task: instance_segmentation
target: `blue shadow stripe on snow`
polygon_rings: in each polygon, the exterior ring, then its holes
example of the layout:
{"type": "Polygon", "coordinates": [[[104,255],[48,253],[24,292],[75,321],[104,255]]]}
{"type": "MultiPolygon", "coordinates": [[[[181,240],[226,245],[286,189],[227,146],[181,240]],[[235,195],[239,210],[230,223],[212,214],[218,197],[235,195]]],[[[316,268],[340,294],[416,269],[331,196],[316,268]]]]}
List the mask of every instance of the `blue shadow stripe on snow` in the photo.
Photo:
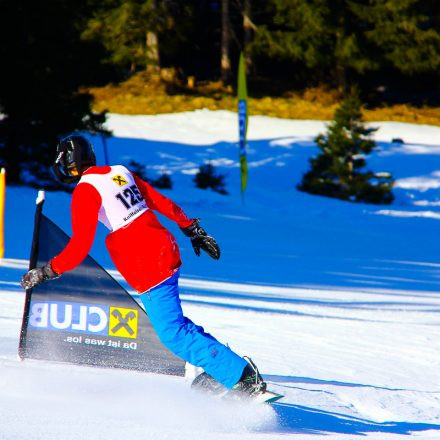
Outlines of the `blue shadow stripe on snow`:
{"type": "MultiPolygon", "coordinates": [[[[430,307],[429,312],[440,312],[440,304],[438,307],[431,302],[397,301],[337,301],[318,299],[290,298],[283,296],[276,296],[254,293],[225,292],[220,290],[212,291],[200,289],[186,288],[182,288],[182,295],[189,294],[196,296],[205,297],[212,299],[219,298],[223,298],[239,300],[244,300],[263,301],[269,303],[273,303],[299,305],[313,305],[337,308],[358,309],[370,309],[379,308],[382,310],[389,308],[394,311],[398,311],[405,310],[409,307],[430,307]],[[397,305],[403,309],[396,309],[397,305]]],[[[394,294],[395,297],[400,296],[404,297],[407,296],[412,297],[412,295],[406,295],[403,291],[401,295],[394,294]]],[[[379,293],[376,295],[392,295],[388,293],[379,293]]],[[[363,292],[369,295],[375,295],[375,293],[363,292]]],[[[423,296],[432,300],[433,296],[423,296]]]]}
{"type": "Polygon", "coordinates": [[[272,405],[279,419],[279,426],[277,432],[284,433],[327,434],[338,433],[343,434],[364,435],[375,432],[379,433],[400,434],[408,435],[412,432],[416,432],[432,430],[440,430],[440,425],[436,424],[408,422],[389,422],[379,423],[367,420],[332,412],[325,411],[299,405],[277,403],[272,405]]]}
{"type": "Polygon", "coordinates": [[[0,290],[4,290],[23,291],[23,290],[18,281],[0,281],[0,290]]]}
{"type": "MultiPolygon", "coordinates": [[[[293,376],[289,376],[271,375],[264,374],[264,378],[268,383],[281,384],[285,387],[289,387],[290,386],[285,384],[312,384],[333,386],[346,387],[351,387],[355,388],[359,387],[364,388],[372,388],[381,390],[392,391],[417,391],[407,388],[391,388],[378,386],[367,384],[344,382],[329,380],[316,379],[308,377],[293,376]]],[[[431,391],[423,391],[424,394],[435,394],[440,393],[440,389],[436,389],[431,391]]]]}
{"type": "Polygon", "coordinates": [[[187,304],[201,305],[204,306],[216,307],[254,312],[295,316],[303,316],[307,317],[331,319],[364,322],[373,322],[378,323],[383,322],[392,323],[392,322],[380,320],[375,320],[360,318],[354,318],[343,316],[334,316],[323,314],[314,314],[288,310],[254,306],[235,304],[231,304],[220,302],[207,301],[191,300],[182,298],[182,301],[187,304]]]}

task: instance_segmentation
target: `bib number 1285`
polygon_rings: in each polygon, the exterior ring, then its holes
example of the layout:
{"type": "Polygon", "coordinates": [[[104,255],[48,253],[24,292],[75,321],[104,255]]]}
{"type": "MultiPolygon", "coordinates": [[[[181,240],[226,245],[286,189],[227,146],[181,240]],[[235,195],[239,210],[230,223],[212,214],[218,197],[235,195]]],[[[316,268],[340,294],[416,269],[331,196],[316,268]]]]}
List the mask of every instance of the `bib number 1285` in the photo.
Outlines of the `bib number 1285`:
{"type": "Polygon", "coordinates": [[[119,193],[115,196],[123,205],[127,210],[131,209],[135,205],[143,201],[143,198],[139,191],[138,187],[136,185],[132,185],[119,193]]]}

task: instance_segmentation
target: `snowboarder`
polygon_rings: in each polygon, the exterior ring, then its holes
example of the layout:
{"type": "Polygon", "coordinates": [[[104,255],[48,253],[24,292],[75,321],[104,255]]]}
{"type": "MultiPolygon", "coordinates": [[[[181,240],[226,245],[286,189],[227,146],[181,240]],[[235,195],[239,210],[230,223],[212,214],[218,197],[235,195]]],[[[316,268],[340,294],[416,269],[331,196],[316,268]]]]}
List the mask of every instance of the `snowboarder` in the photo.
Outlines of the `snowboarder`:
{"type": "Polygon", "coordinates": [[[177,223],[185,235],[190,238],[195,253],[199,257],[201,249],[214,259],[220,259],[220,249],[214,238],[206,233],[200,224],[200,219],[190,219],[182,209],[122,165],[110,166],[96,166],[96,159],[92,145],[84,136],[73,134],[61,140],[57,147],[57,156],[52,169],[59,180],[64,183],[78,183],[73,192],[71,205],[72,227],[72,237],[64,249],[44,266],[30,270],[22,278],[21,284],[23,288],[30,289],[45,281],[55,279],[79,265],[87,255],[92,245],[98,221],[102,222],[110,231],[106,239],[106,246],[116,267],[128,283],[137,291],[153,326],[163,344],[171,351],[189,363],[203,368],[205,372],[194,381],[194,387],[211,389],[220,383],[226,389],[252,396],[264,393],[267,388],[255,365],[249,358],[242,358],[183,315],[179,295],[178,281],[181,262],[179,249],[174,237],[158,220],[153,211],[157,211],[177,223]]]}

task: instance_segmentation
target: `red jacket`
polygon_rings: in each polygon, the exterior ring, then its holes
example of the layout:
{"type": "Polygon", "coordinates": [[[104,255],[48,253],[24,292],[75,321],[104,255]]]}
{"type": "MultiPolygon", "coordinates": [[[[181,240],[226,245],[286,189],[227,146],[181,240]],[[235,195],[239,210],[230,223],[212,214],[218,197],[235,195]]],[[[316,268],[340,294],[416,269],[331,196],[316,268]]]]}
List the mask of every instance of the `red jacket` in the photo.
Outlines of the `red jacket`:
{"type": "MultiPolygon", "coordinates": [[[[129,284],[139,292],[144,292],[159,284],[174,274],[181,265],[180,254],[175,238],[165,227],[161,225],[153,211],[154,210],[174,221],[182,228],[189,226],[193,221],[184,212],[181,208],[133,174],[136,185],[149,209],[124,226],[110,233],[106,238],[106,246],[117,269],[129,284]]],[[[60,274],[70,270],[80,264],[87,255],[93,243],[102,202],[101,194],[90,183],[80,182],[73,192],[71,205],[72,225],[72,237],[63,251],[51,260],[51,264],[54,271],[60,274]]],[[[102,175],[110,173],[113,169],[108,166],[90,167],[83,175],[97,174],[102,175]]]]}

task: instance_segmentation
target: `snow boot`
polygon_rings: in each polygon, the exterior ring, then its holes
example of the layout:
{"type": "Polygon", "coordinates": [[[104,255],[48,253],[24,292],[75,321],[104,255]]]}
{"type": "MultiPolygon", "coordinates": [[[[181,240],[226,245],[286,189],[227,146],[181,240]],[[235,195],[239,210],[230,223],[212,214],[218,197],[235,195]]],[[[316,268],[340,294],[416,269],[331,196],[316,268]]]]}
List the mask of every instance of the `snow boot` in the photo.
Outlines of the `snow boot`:
{"type": "Polygon", "coordinates": [[[191,388],[200,391],[213,395],[217,395],[224,394],[226,391],[225,387],[211,376],[205,372],[203,372],[196,377],[191,384],[191,388]]]}
{"type": "Polygon", "coordinates": [[[266,392],[266,384],[259,373],[257,366],[254,363],[248,356],[243,358],[247,360],[248,364],[244,369],[243,373],[239,381],[233,387],[229,393],[236,394],[246,395],[250,397],[254,397],[258,395],[266,392]]]}
{"type": "Polygon", "coordinates": [[[272,404],[285,396],[268,390],[266,384],[260,375],[257,367],[249,357],[243,357],[249,363],[244,369],[240,380],[230,389],[226,388],[211,376],[205,372],[197,376],[192,383],[191,388],[211,395],[226,401],[237,401],[241,402],[246,401],[253,401],[259,403],[272,404]]]}

